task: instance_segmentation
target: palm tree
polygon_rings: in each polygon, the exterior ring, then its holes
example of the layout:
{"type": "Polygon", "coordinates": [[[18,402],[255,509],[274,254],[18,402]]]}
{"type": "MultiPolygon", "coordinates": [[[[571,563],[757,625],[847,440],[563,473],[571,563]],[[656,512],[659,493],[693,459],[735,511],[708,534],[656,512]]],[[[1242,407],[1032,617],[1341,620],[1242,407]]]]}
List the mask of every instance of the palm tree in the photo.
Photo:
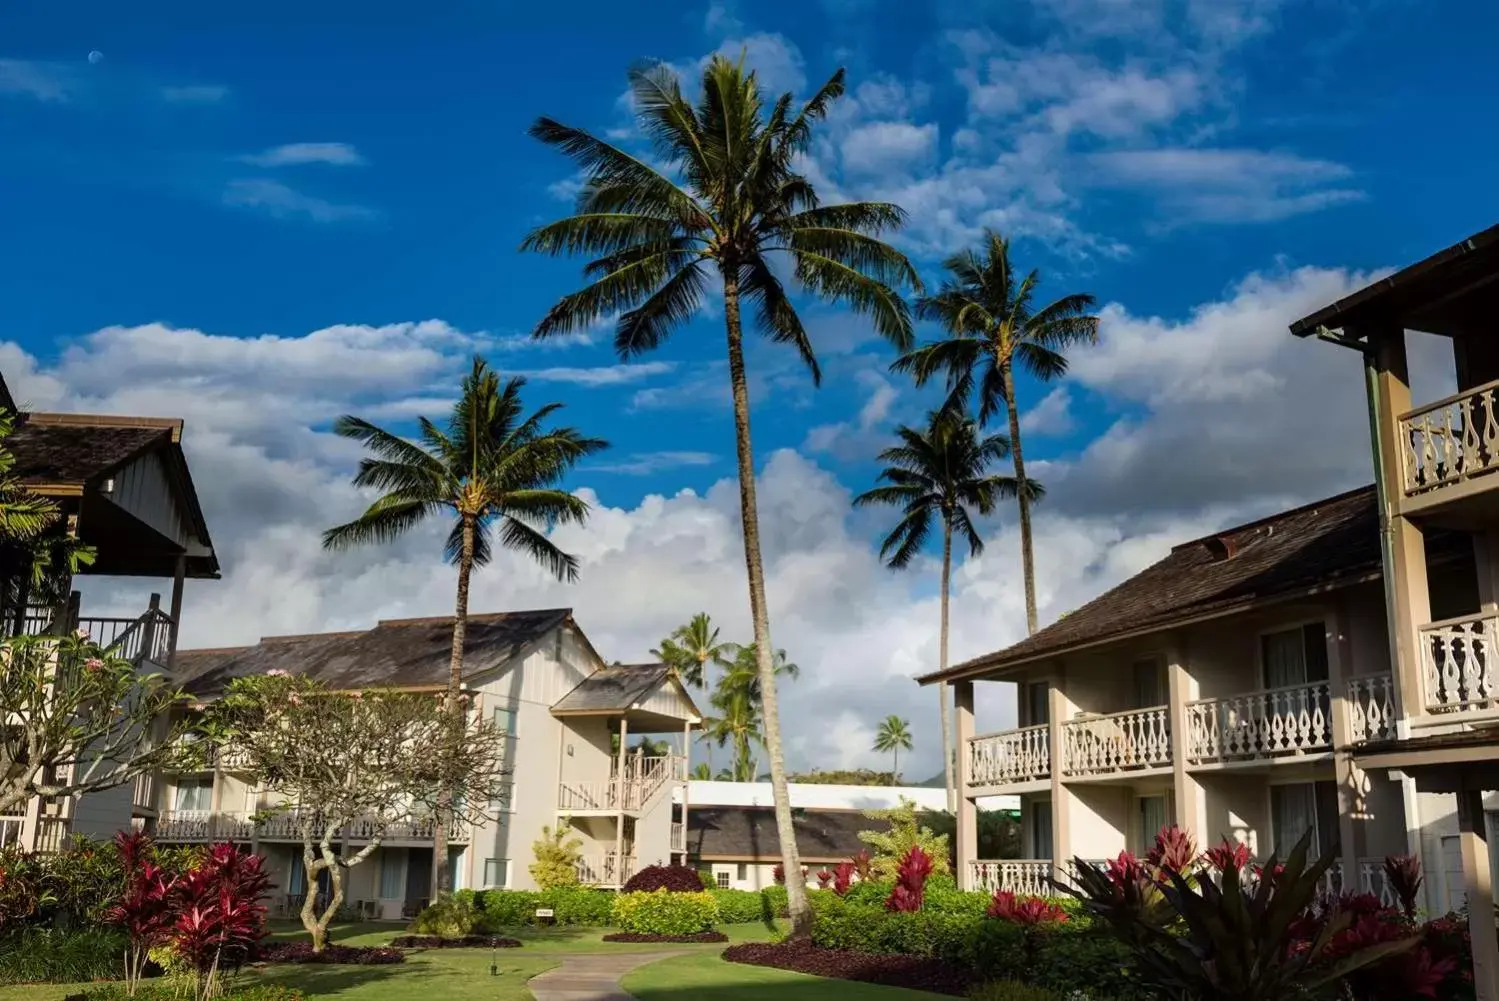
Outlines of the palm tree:
{"type": "Polygon", "coordinates": [[[912,346],[912,317],[896,289],[921,287],[914,269],[904,256],[878,237],[904,223],[904,212],[887,202],[821,205],[811,182],[797,171],[817,126],[846,87],[841,69],[797,110],[789,93],[768,106],[755,74],[737,62],[716,55],[703,70],[697,107],[684,98],[677,75],[663,64],[629,74],[637,125],[653,146],[650,163],[580,129],[544,117],[535,121],[530,134],[569,156],[585,175],[574,216],[538,228],[526,237],[522,248],[548,254],[587,254],[586,287],[559,300],[534,329],[536,338],[559,336],[617,314],[615,348],[626,359],[654,350],[697,314],[714,281],[721,287],[751,616],[764,694],[766,739],[794,938],[808,935],[812,916],[800,867],[787,791],[760,543],[743,342],[742,306],[750,305],[752,325],[772,341],[794,347],[817,382],[820,376],[813,345],[780,275],[788,274],[805,294],[850,306],[902,352],[912,346]]]}
{"type": "Polygon", "coordinates": [[[891,714],[881,722],[874,741],[873,750],[881,752],[892,752],[894,757],[892,771],[895,781],[899,782],[898,761],[899,750],[912,750],[913,742],[908,721],[891,714]]]}
{"type": "MultiPolygon", "coordinates": [[[[1009,242],[992,231],[986,231],[983,251],[963,250],[943,262],[950,277],[935,295],[917,299],[917,316],[942,323],[948,337],[922,346],[898,359],[892,369],[913,374],[919,386],[939,372],[946,374],[948,406],[963,411],[977,389],[979,423],[984,426],[1001,410],[1007,415],[1015,483],[1030,483],[1025,476],[1018,403],[1014,378],[1016,364],[1042,383],[1061,377],[1068,370],[1064,349],[1082,343],[1096,343],[1098,318],[1090,313],[1096,304],[1092,295],[1071,293],[1037,310],[1033,301],[1041,277],[1035,269],[1017,280],[1009,258],[1009,242]]],[[[1030,505],[1037,497],[1028,490],[1018,492],[1023,573],[1028,633],[1038,629],[1030,505]]]]}
{"type": "Polygon", "coordinates": [[[678,679],[685,685],[701,689],[706,683],[706,666],[711,663],[722,668],[728,666],[728,656],[734,648],[734,644],[719,641],[719,629],[713,626],[707,613],[698,613],[686,624],[677,628],[650,653],[669,666],[678,679]]]}
{"type": "Polygon", "coordinates": [[[724,781],[734,781],[734,775],[729,769],[722,769],[715,775],[712,770],[711,765],[706,762],[701,762],[692,770],[691,779],[699,781],[707,781],[711,780],[724,781]]]}
{"type": "MultiPolygon", "coordinates": [[[[887,464],[878,477],[881,484],[855,498],[854,506],[887,505],[901,508],[904,516],[882,543],[881,554],[891,568],[905,569],[926,545],[934,520],[940,520],[942,531],[942,554],[940,595],[939,673],[948,667],[950,578],[954,529],[966,540],[971,557],[983,552],[983,544],[969,509],[980,515],[990,515],[1000,498],[1013,498],[1018,493],[1014,478],[986,474],[988,465],[1009,455],[1009,441],[1000,434],[981,438],[975,421],[945,408],[929,413],[926,427],[920,430],[902,425],[896,430],[900,443],[880,453],[879,460],[887,464]]],[[[938,685],[945,781],[949,811],[956,809],[950,706],[945,683],[938,685]]],[[[1038,496],[1042,488],[1032,481],[1031,492],[1038,496]]]]}
{"type": "MultiPolygon", "coordinates": [[[[733,691],[743,691],[756,705],[763,705],[763,681],[759,672],[759,658],[755,643],[743,646],[733,645],[734,659],[726,666],[726,671],[720,682],[721,686],[733,691]]],[[[774,677],[800,678],[800,665],[788,661],[785,649],[777,649],[772,659],[774,677]]]]}
{"type": "MultiPolygon", "coordinates": [[[[495,532],[501,546],[524,552],[567,582],[577,579],[577,560],[550,541],[545,530],[562,523],[584,523],[590,510],[585,502],[557,486],[578,461],[607,447],[604,440],[586,437],[572,427],[548,428],[545,423],[562,405],[551,402],[526,417],[520,396],[526,380],[517,377],[504,381],[477,356],[443,429],[425,417],[419,419],[419,442],[410,441],[360,418],[346,415],[334,422],[335,433],[362,443],[370,455],[360,461],[353,485],[380,491],[380,496],[355,520],[325,531],[322,545],[330,550],[390,541],[434,516],[452,518],[444,556],[458,567],[458,576],[446,703],[455,716],[462,712],[460,694],[471,573],[490,562],[495,532]]],[[[447,808],[440,808],[434,834],[433,899],[448,885],[447,808]]]]}

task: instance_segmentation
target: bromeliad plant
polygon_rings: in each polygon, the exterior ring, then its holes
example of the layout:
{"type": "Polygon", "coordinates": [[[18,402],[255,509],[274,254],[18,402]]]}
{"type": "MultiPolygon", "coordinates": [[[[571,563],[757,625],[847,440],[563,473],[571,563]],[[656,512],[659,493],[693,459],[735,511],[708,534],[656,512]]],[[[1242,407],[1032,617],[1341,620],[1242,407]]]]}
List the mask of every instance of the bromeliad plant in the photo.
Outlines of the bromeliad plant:
{"type": "Polygon", "coordinates": [[[1415,946],[1417,938],[1407,937],[1378,942],[1339,954],[1329,948],[1352,923],[1352,915],[1338,910],[1312,922],[1322,877],[1338,858],[1335,849],[1308,863],[1310,833],[1302,837],[1282,864],[1273,856],[1262,878],[1254,879],[1231,857],[1226,857],[1218,882],[1202,878],[1195,887],[1186,874],[1161,866],[1161,880],[1120,879],[1080,859],[1075,860],[1076,888],[1058,884],[1061,890],[1079,899],[1086,908],[1104,920],[1136,955],[1138,972],[1145,986],[1161,997],[1186,1001],[1267,1001],[1307,997],[1344,980],[1349,974],[1415,946]],[[1149,887],[1158,887],[1164,906],[1158,910],[1147,905],[1149,887]]]}

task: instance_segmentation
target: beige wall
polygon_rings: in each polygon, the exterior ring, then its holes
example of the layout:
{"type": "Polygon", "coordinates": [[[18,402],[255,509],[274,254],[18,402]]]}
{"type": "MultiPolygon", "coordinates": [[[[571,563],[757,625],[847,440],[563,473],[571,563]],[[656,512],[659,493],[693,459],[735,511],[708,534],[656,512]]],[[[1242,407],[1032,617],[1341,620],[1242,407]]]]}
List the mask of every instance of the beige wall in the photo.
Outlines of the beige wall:
{"type": "Polygon", "coordinates": [[[1242,774],[1212,773],[1198,776],[1206,806],[1207,830],[1193,833],[1200,845],[1211,846],[1226,838],[1233,842],[1246,844],[1255,855],[1268,855],[1271,841],[1268,788],[1264,774],[1242,774]]]}
{"type": "Polygon", "coordinates": [[[1114,858],[1127,849],[1127,836],[1132,798],[1129,787],[1121,785],[1075,785],[1067,788],[1062,807],[1067,810],[1070,839],[1069,855],[1089,860],[1114,858]]]}

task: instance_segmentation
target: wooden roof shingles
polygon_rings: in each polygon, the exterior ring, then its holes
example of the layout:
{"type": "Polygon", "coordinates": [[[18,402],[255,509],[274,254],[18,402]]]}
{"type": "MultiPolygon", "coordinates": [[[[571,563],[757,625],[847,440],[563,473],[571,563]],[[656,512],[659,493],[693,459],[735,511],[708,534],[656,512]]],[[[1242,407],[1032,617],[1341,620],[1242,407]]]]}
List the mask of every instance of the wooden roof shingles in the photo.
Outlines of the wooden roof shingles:
{"type": "MultiPolygon", "coordinates": [[[[773,809],[760,807],[691,807],[688,812],[688,853],[704,860],[722,859],[779,861],[781,853],[773,809]]],[[[888,822],[869,819],[856,810],[825,810],[793,809],[793,821],[799,854],[804,861],[815,863],[843,861],[867,846],[857,836],[861,832],[888,828],[888,822]]]]}
{"type": "Polygon", "coordinates": [[[614,664],[602,669],[587,677],[551,708],[555,714],[626,711],[647,696],[669,676],[670,670],[664,663],[630,665],[614,664]]]}
{"type": "Polygon", "coordinates": [[[4,445],[16,458],[15,474],[25,483],[83,484],[116,468],[155,444],[168,444],[171,439],[170,429],[163,427],[131,426],[102,426],[82,424],[55,424],[29,419],[25,415],[4,445]]]}

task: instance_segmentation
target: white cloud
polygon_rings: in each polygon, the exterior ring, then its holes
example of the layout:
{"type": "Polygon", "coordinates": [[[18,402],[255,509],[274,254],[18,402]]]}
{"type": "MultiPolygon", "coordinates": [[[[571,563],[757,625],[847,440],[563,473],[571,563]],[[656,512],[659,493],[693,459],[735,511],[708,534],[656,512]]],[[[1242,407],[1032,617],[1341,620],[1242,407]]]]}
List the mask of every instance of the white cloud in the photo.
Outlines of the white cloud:
{"type": "Polygon", "coordinates": [[[559,366],[533,370],[524,370],[517,373],[537,381],[559,382],[591,387],[629,384],[640,380],[672,371],[675,364],[668,362],[646,362],[642,363],[625,363],[608,366],[588,367],[559,366]]]}
{"type": "Polygon", "coordinates": [[[1361,200],[1366,194],[1352,184],[1352,171],[1343,164],[1282,153],[1243,149],[1164,148],[1148,150],[1129,150],[1100,153],[1092,159],[1100,172],[1100,183],[1157,190],[1164,215],[1175,222],[1190,220],[1210,222],[1265,222],[1361,200]]]}
{"type": "Polygon", "coordinates": [[[719,459],[715,454],[701,451],[665,451],[634,453],[618,461],[598,462],[590,463],[586,470],[591,473],[612,473],[624,475],[649,475],[672,469],[710,465],[719,459]]]}
{"type": "Polygon", "coordinates": [[[61,103],[68,101],[74,94],[77,85],[76,76],[72,69],[62,64],[57,63],[10,59],[0,59],[0,95],[15,95],[29,97],[42,102],[61,103]]]}
{"type": "Polygon", "coordinates": [[[239,158],[243,162],[269,168],[310,164],[321,164],[339,166],[354,166],[363,165],[367,162],[353,145],[340,142],[305,142],[280,145],[256,154],[245,155],[239,158]]]}
{"type": "Polygon", "coordinates": [[[226,206],[256,210],[278,219],[292,220],[298,219],[319,223],[371,222],[381,216],[377,210],[356,204],[338,203],[304,193],[278,181],[264,178],[246,178],[229,181],[222,194],[222,201],[226,206]]]}
{"type": "Polygon", "coordinates": [[[1023,433],[1022,442],[1028,437],[1049,436],[1063,436],[1072,432],[1077,425],[1072,410],[1072,399],[1068,388],[1064,385],[1053,389],[1037,403],[1021,414],[1020,426],[1023,433]]]}
{"type": "Polygon", "coordinates": [[[222,101],[229,95],[229,88],[222,85],[183,85],[161,87],[161,98],[169,103],[191,105],[196,104],[201,105],[214,104],[222,101]]]}
{"type": "Polygon", "coordinates": [[[919,126],[906,122],[881,121],[859,126],[848,133],[841,141],[842,169],[854,175],[883,175],[896,170],[903,171],[922,168],[934,159],[937,151],[938,127],[934,122],[919,126]]]}

